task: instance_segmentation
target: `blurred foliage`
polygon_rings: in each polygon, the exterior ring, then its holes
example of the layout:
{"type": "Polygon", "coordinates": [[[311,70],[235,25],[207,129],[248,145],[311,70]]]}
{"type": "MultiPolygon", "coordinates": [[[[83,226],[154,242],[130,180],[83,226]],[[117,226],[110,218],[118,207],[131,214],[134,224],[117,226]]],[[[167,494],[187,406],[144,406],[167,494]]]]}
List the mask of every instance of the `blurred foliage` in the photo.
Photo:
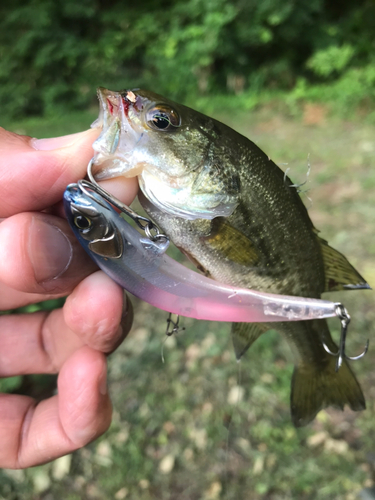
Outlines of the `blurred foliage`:
{"type": "Polygon", "coordinates": [[[20,314],[25,313],[31,313],[41,311],[51,311],[55,309],[59,308],[63,306],[65,302],[65,297],[61,297],[63,298],[58,298],[39,302],[34,304],[32,304],[12,310],[11,313],[16,313],[20,314]]]}
{"type": "Polygon", "coordinates": [[[372,0],[345,1],[317,0],[298,2],[291,0],[146,0],[139,2],[92,0],[16,0],[0,4],[0,103],[3,117],[38,114],[53,115],[67,109],[80,110],[94,102],[95,88],[100,85],[116,89],[142,86],[181,100],[193,95],[257,93],[267,90],[296,90],[295,98],[324,98],[346,104],[359,104],[364,98],[373,100],[375,91],[374,49],[375,5],[372,0]]]}

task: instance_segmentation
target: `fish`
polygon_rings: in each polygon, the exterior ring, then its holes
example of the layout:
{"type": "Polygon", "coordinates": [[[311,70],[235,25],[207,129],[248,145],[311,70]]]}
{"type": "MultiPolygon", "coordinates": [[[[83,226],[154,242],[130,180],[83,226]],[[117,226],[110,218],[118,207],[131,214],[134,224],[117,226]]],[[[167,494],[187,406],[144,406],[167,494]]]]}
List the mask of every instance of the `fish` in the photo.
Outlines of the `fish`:
{"type": "MultiPolygon", "coordinates": [[[[371,288],[366,281],[341,253],[330,246],[318,233],[311,220],[294,183],[255,143],[224,124],[201,113],[152,92],[138,89],[115,91],[99,88],[100,114],[94,125],[102,127],[102,132],[93,146],[95,152],[93,170],[96,180],[102,180],[122,175],[126,177],[137,176],[144,201],[143,205],[148,215],[205,276],[229,285],[268,293],[320,299],[323,292],[371,288]]],[[[335,358],[326,350],[337,351],[325,319],[316,319],[309,321],[262,323],[234,322],[231,333],[236,358],[240,359],[256,340],[272,327],[286,339],[294,354],[295,365],[291,383],[290,405],[292,420],[296,427],[304,426],[313,420],[319,411],[329,406],[343,409],[346,404],[355,412],[366,408],[363,392],[346,359],[339,370],[335,371],[335,358]]]]}

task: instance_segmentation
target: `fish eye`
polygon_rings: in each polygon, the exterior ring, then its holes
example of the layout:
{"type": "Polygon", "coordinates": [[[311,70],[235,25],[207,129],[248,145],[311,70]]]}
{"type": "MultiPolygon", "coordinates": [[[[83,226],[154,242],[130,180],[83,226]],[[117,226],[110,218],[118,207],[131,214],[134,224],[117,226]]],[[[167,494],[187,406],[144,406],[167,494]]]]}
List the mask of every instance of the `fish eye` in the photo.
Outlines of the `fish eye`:
{"type": "Polygon", "coordinates": [[[148,111],[146,116],[146,120],[149,126],[154,129],[160,131],[170,131],[180,126],[180,118],[177,112],[171,108],[164,106],[157,106],[148,111]]]}
{"type": "Polygon", "coordinates": [[[74,217],[74,223],[77,228],[82,230],[86,230],[90,228],[92,224],[92,221],[87,217],[82,215],[78,215],[74,217]]]}

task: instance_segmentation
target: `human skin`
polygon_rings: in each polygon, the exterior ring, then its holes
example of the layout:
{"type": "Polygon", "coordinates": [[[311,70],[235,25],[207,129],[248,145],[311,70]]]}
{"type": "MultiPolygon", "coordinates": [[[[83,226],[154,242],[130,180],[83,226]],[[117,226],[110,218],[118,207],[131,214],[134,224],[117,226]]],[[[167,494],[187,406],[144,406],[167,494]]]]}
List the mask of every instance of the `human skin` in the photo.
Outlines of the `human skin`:
{"type": "MultiPolygon", "coordinates": [[[[84,177],[88,163],[93,154],[91,146],[98,134],[98,130],[91,130],[65,137],[37,140],[0,129],[0,310],[7,310],[58,297],[67,296],[64,307],[53,311],[0,316],[0,377],[39,373],[58,373],[57,394],[38,403],[29,396],[0,394],[0,468],[23,468],[45,463],[82,447],[102,434],[110,425],[112,409],[106,382],[107,357],[122,341],[131,327],[132,311],[121,288],[95,267],[76,240],[62,212],[61,199],[66,186],[84,177]]],[[[135,178],[105,182],[102,186],[129,205],[136,195],[138,187],[135,178]]]]}

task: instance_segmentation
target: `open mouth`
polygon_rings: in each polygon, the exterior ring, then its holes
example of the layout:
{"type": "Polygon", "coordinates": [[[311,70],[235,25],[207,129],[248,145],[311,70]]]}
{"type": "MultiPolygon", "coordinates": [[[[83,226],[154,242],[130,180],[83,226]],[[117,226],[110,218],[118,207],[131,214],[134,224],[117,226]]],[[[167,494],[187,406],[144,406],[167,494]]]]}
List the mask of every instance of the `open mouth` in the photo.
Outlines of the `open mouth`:
{"type": "Polygon", "coordinates": [[[136,96],[131,90],[124,93],[111,91],[103,88],[98,88],[98,94],[100,109],[98,118],[92,125],[93,128],[98,127],[102,127],[102,131],[98,138],[93,144],[93,148],[95,152],[93,164],[93,174],[97,180],[103,180],[125,174],[131,170],[130,157],[132,152],[142,137],[142,133],[129,117],[137,100],[136,96]]]}

